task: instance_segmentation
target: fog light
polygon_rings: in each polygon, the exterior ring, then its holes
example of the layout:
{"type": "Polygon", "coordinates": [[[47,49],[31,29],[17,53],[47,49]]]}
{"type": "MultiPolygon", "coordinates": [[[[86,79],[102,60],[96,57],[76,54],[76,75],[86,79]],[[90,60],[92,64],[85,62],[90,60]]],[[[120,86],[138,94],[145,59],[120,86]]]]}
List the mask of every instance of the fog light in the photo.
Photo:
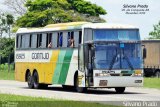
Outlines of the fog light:
{"type": "Polygon", "coordinates": [[[142,80],[135,80],[135,83],[142,83],[142,80]]]}

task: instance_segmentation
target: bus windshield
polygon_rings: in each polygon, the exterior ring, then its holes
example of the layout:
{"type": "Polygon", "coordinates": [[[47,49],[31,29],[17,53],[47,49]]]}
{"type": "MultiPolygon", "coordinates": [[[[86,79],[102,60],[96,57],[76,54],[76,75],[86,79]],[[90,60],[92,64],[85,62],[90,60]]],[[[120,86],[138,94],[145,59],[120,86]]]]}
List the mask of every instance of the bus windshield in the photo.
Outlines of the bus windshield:
{"type": "Polygon", "coordinates": [[[126,43],[122,44],[118,43],[110,43],[106,44],[95,44],[95,54],[94,63],[95,69],[110,69],[108,70],[115,69],[138,69],[142,68],[141,65],[141,58],[140,43],[126,43]]]}

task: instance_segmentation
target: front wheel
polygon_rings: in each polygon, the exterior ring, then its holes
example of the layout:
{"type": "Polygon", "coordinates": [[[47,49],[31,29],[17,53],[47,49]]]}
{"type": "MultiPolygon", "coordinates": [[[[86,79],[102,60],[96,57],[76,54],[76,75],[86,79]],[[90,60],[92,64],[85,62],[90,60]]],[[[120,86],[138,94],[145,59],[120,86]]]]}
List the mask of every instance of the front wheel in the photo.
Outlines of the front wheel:
{"type": "Polygon", "coordinates": [[[75,88],[77,92],[82,93],[87,91],[87,88],[85,87],[79,87],[79,82],[78,77],[77,75],[75,82],[75,88]]]}
{"type": "Polygon", "coordinates": [[[116,87],[116,89],[115,87],[116,93],[120,94],[124,93],[125,89],[125,87],[116,87]]]}

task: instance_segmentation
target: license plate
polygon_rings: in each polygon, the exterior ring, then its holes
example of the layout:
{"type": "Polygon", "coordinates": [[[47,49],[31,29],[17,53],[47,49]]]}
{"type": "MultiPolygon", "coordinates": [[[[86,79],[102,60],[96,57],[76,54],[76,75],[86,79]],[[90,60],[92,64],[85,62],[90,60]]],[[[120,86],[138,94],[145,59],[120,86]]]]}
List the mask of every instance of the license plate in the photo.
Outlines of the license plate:
{"type": "Polygon", "coordinates": [[[107,80],[100,80],[99,85],[100,86],[107,86],[107,80]]]}

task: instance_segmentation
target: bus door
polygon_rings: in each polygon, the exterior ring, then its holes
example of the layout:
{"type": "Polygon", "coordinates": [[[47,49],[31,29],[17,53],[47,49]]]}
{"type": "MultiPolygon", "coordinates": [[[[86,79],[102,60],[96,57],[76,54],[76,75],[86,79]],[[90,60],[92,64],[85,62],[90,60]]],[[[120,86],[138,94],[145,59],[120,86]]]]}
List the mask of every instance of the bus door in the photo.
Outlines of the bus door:
{"type": "Polygon", "coordinates": [[[86,87],[85,78],[85,68],[84,55],[85,51],[84,53],[84,45],[79,45],[78,52],[78,72],[79,70],[78,75],[79,83],[79,87],[86,87]]]}
{"type": "Polygon", "coordinates": [[[84,60],[85,64],[86,78],[87,81],[86,81],[88,85],[89,86],[93,86],[93,62],[94,56],[93,58],[94,54],[93,56],[94,52],[94,50],[91,44],[86,44],[84,47],[84,60]]]}

